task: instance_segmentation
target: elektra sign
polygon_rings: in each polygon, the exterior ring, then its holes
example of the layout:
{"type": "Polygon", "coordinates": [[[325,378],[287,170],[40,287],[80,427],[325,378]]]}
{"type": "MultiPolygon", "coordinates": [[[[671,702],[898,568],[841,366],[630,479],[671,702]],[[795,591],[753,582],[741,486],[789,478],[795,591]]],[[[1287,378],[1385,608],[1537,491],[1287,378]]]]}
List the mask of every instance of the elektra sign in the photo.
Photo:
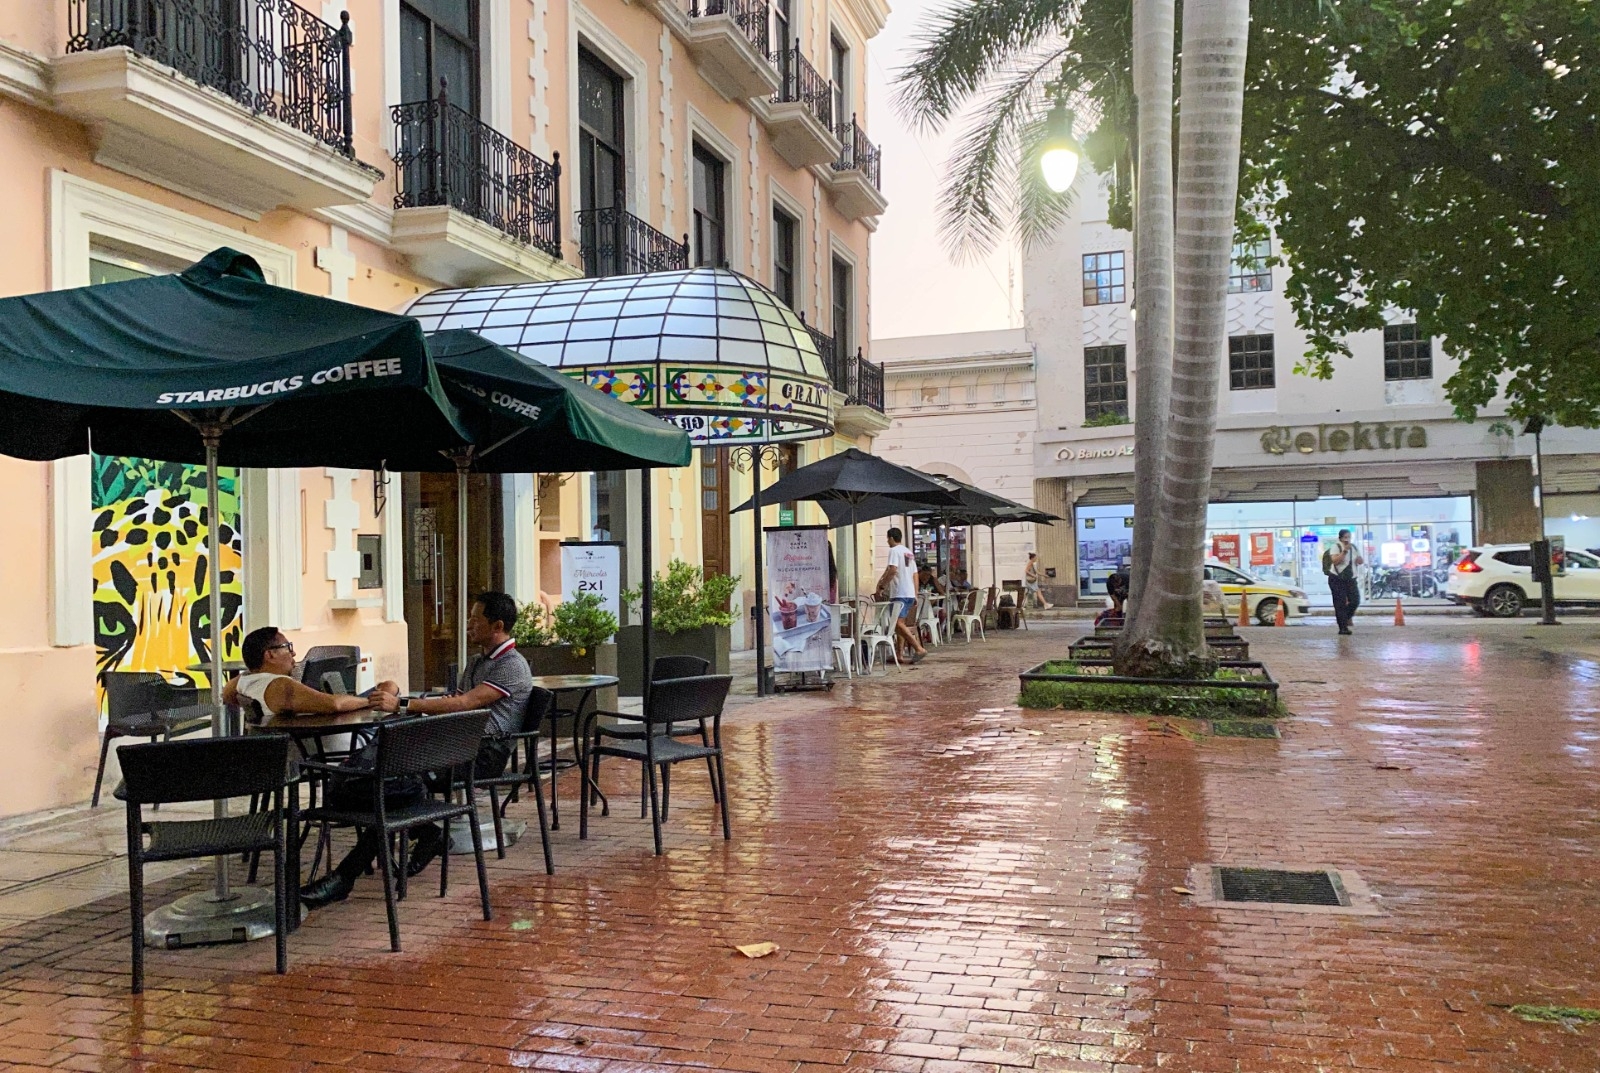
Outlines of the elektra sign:
{"type": "Polygon", "coordinates": [[[1304,454],[1332,451],[1337,452],[1427,448],[1427,432],[1424,426],[1354,422],[1347,426],[1319,424],[1314,431],[1307,429],[1297,431],[1287,426],[1270,427],[1261,434],[1260,441],[1264,452],[1282,456],[1292,450],[1304,454]]]}

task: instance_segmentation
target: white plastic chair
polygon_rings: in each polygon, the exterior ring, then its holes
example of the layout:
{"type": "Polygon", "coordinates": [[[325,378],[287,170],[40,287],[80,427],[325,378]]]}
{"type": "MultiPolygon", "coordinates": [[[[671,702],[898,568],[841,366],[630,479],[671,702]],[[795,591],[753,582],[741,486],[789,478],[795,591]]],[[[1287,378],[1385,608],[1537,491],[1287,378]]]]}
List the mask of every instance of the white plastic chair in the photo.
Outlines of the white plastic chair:
{"type": "Polygon", "coordinates": [[[869,608],[873,618],[872,626],[863,626],[860,632],[859,641],[866,654],[862,673],[867,676],[871,673],[876,661],[876,653],[879,647],[886,647],[896,666],[900,666],[894,635],[894,612],[897,605],[893,602],[869,603],[864,601],[858,614],[863,624],[867,619],[866,613],[869,608]]]}
{"type": "Polygon", "coordinates": [[[952,640],[956,627],[960,628],[966,642],[970,643],[972,639],[971,634],[975,626],[981,638],[986,640],[982,620],[982,615],[976,603],[982,593],[978,590],[973,590],[963,595],[959,609],[951,609],[949,620],[952,640]]]}
{"type": "Polygon", "coordinates": [[[913,616],[913,621],[919,633],[926,626],[931,645],[937,646],[942,643],[941,634],[941,625],[931,599],[928,593],[919,593],[913,616]]]}
{"type": "Polygon", "coordinates": [[[842,604],[827,604],[831,617],[830,630],[832,647],[835,665],[850,678],[854,678],[854,671],[857,665],[856,650],[856,641],[852,638],[843,638],[842,629],[845,611],[848,605],[842,604]]]}

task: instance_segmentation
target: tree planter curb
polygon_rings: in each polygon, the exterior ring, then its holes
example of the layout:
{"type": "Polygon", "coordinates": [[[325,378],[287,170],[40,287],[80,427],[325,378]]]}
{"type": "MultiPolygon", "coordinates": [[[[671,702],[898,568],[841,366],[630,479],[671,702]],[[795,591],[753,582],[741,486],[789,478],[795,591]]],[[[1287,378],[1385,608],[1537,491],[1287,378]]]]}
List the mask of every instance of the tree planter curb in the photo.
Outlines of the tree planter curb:
{"type": "Polygon", "coordinates": [[[1152,679],[1115,675],[1110,660],[1093,662],[1077,661],[1079,668],[1091,673],[1064,673],[1047,670],[1051,661],[1038,664],[1020,673],[1022,707],[1158,714],[1212,715],[1224,712],[1231,714],[1266,714],[1279,712],[1278,685],[1259,661],[1223,661],[1221,669],[1243,673],[1256,672],[1256,676],[1224,679],[1152,679]]]}

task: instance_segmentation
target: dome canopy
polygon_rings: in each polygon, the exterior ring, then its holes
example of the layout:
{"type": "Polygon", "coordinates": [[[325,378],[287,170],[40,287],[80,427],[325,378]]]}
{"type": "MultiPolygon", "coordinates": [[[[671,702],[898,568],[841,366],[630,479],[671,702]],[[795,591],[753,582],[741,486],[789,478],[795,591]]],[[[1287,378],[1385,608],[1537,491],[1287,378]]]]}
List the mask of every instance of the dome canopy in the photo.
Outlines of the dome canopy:
{"type": "Polygon", "coordinates": [[[419,298],[405,311],[420,320],[425,331],[464,328],[676,424],[700,445],[785,442],[829,435],[831,378],[806,326],[779,298],[755,281],[729,270],[701,268],[650,274],[434,291],[419,298]]]}

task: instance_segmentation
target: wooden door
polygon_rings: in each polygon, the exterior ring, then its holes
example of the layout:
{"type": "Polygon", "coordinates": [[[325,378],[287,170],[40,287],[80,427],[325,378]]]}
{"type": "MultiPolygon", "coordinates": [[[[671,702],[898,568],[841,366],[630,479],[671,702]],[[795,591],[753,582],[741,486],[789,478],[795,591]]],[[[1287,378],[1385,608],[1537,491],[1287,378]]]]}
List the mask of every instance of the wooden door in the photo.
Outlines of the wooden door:
{"type": "Polygon", "coordinates": [[[702,562],[706,573],[732,573],[730,527],[730,470],[727,449],[701,448],[701,496],[702,562]]]}

